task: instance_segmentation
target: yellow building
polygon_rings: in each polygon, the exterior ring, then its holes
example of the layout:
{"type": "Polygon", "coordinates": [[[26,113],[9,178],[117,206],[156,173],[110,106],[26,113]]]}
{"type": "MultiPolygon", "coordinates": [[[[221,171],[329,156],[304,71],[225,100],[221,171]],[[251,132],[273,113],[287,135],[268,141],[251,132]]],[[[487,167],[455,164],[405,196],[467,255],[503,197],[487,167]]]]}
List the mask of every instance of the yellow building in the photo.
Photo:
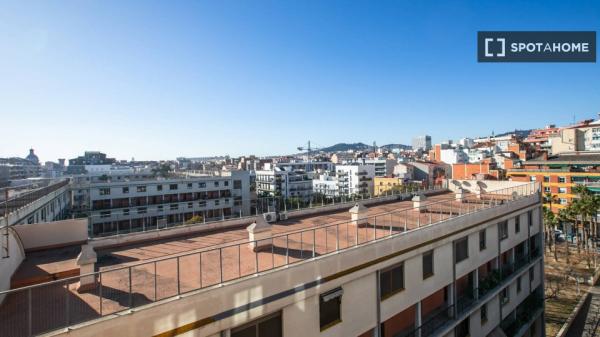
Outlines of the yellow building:
{"type": "Polygon", "coordinates": [[[394,177],[376,176],[374,179],[374,194],[377,198],[377,196],[385,195],[395,189],[399,189],[403,184],[403,178],[394,177]]]}

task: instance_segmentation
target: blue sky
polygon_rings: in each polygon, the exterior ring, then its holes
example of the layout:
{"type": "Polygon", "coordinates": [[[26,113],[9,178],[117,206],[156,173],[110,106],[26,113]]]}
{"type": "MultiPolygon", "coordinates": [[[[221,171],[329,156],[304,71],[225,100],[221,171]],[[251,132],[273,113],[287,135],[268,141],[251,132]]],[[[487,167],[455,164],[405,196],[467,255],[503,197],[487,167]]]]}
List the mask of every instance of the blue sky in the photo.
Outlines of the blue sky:
{"type": "Polygon", "coordinates": [[[562,124],[596,116],[600,109],[600,69],[598,64],[481,64],[476,62],[476,34],[478,30],[600,30],[600,1],[455,1],[441,4],[437,1],[161,1],[134,1],[17,1],[0,3],[0,104],[3,139],[0,143],[0,156],[24,156],[32,146],[43,161],[62,157],[71,158],[87,150],[99,150],[121,159],[170,159],[179,156],[266,154],[290,153],[309,139],[322,146],[340,142],[410,143],[411,137],[428,132],[435,142],[515,129],[541,127],[549,123],[562,124]]]}

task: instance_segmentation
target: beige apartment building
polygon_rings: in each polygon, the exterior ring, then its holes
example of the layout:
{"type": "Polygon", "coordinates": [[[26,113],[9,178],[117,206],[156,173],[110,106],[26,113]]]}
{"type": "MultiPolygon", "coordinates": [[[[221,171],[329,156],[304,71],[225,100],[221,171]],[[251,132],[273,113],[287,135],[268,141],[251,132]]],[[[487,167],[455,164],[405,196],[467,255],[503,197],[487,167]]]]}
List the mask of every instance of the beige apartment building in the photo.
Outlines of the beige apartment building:
{"type": "MultiPolygon", "coordinates": [[[[543,273],[543,250],[540,184],[503,181],[486,181],[482,184],[455,180],[443,190],[426,191],[410,199],[394,196],[362,204],[336,204],[319,209],[289,211],[286,220],[269,224],[260,218],[228,220],[209,229],[195,226],[88,240],[79,256],[71,257],[59,248],[46,248],[44,258],[56,257],[55,273],[75,262],[80,276],[23,287],[0,293],[0,320],[3,324],[3,336],[25,336],[46,333],[53,336],[228,336],[232,337],[369,336],[457,336],[544,336],[543,273]]],[[[45,261],[35,254],[23,253],[29,257],[13,274],[12,280],[36,282],[26,268],[39,267],[45,261]]],[[[27,238],[22,230],[15,228],[14,242],[27,238]]],[[[22,250],[30,251],[35,242],[24,240],[29,245],[22,250]]]]}

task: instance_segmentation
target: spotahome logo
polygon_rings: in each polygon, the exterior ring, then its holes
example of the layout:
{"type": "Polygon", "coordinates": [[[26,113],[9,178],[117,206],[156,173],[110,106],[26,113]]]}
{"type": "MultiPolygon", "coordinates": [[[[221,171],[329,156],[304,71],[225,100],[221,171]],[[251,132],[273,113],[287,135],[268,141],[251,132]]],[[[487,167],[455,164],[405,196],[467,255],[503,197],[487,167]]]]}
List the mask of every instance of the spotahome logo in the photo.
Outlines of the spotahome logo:
{"type": "Polygon", "coordinates": [[[479,31],[478,36],[478,62],[596,62],[596,31],[571,32],[535,32],[531,31],[493,32],[479,31]]]}

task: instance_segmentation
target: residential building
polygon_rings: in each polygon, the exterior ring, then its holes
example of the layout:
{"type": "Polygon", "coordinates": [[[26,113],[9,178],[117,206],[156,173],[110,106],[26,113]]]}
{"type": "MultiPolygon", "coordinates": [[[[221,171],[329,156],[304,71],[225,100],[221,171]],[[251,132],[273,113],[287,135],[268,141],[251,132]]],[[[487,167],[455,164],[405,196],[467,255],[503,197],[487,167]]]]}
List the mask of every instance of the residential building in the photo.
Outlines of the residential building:
{"type": "Polygon", "coordinates": [[[410,163],[414,168],[414,181],[418,181],[425,185],[432,186],[441,184],[443,180],[450,177],[452,173],[452,166],[442,162],[432,162],[416,161],[410,163]]]}
{"type": "Polygon", "coordinates": [[[340,184],[336,176],[327,174],[321,174],[315,179],[313,179],[313,193],[323,195],[330,198],[337,197],[341,196],[340,191],[340,184]]]}
{"type": "Polygon", "coordinates": [[[385,177],[380,177],[376,176],[374,179],[374,196],[378,197],[382,195],[391,194],[392,192],[397,193],[402,185],[406,183],[404,179],[400,177],[391,177],[393,176],[385,177]]]}
{"type": "Polygon", "coordinates": [[[373,195],[373,179],[375,176],[375,165],[357,164],[349,164],[345,165],[336,165],[336,175],[339,187],[339,193],[346,196],[357,195],[373,195]]]}
{"type": "MultiPolygon", "coordinates": [[[[521,168],[507,169],[507,178],[513,181],[528,182],[538,182],[542,184],[542,190],[543,194],[549,193],[553,196],[555,200],[552,204],[552,210],[555,212],[565,207],[576,197],[571,189],[578,184],[587,186],[589,190],[595,193],[600,193],[600,153],[589,153],[587,154],[567,154],[547,156],[546,154],[536,159],[523,162],[521,168]]],[[[548,202],[544,205],[549,207],[548,202]]]]}
{"type": "Polygon", "coordinates": [[[93,166],[97,165],[110,166],[116,163],[116,160],[113,158],[107,158],[106,154],[102,153],[98,151],[86,151],[83,156],[80,156],[76,158],[69,160],[69,164],[67,170],[67,174],[84,174],[87,172],[86,165],[89,170],[93,166]]]}
{"type": "Polygon", "coordinates": [[[272,169],[262,170],[256,170],[256,190],[258,197],[265,196],[274,196],[286,198],[300,198],[304,200],[309,200],[313,193],[312,180],[312,173],[301,170],[287,170],[276,166],[272,169]]]}
{"type": "Polygon", "coordinates": [[[248,229],[231,227],[209,232],[201,231],[201,226],[188,227],[185,232],[172,228],[156,231],[162,240],[141,240],[144,233],[131,233],[115,247],[115,238],[97,238],[85,245],[76,262],[80,277],[60,280],[60,275],[71,268],[74,259],[64,253],[64,247],[42,249],[43,254],[17,251],[19,245],[12,245],[12,260],[4,259],[0,263],[11,263],[0,276],[0,283],[35,284],[35,297],[31,288],[9,290],[0,306],[0,318],[5,336],[47,334],[59,337],[114,336],[289,337],[320,336],[515,336],[544,337],[544,246],[541,201],[538,186],[526,183],[481,181],[497,199],[473,199],[480,207],[474,207],[465,199],[456,200],[454,192],[438,191],[416,209],[411,201],[396,201],[384,205],[354,206],[352,210],[366,217],[352,222],[347,209],[320,213],[306,209],[304,218],[266,224],[261,218],[247,219],[248,229]],[[14,272],[20,264],[17,256],[27,256],[26,266],[53,268],[59,280],[39,281],[29,275],[14,272]],[[261,243],[251,235],[257,227],[261,229],[261,243]],[[91,276],[82,270],[99,270],[91,276]]]}
{"type": "Polygon", "coordinates": [[[356,159],[354,153],[344,152],[338,152],[331,155],[331,162],[335,164],[344,164],[348,162],[352,162],[356,159]]]}
{"type": "Polygon", "coordinates": [[[498,169],[496,161],[492,158],[487,158],[477,163],[457,163],[452,165],[452,179],[464,179],[468,180],[475,179],[477,180],[488,179],[498,180],[503,178],[504,174],[502,170],[498,169]]]}
{"type": "Polygon", "coordinates": [[[393,175],[395,177],[401,178],[404,182],[410,181],[414,179],[414,166],[409,163],[399,163],[394,166],[393,175]]]}
{"type": "Polygon", "coordinates": [[[393,175],[394,167],[397,163],[397,160],[385,158],[375,158],[373,159],[364,159],[359,162],[365,165],[370,165],[374,166],[374,172],[375,176],[380,176],[380,177],[393,175]]]}
{"type": "Polygon", "coordinates": [[[220,220],[250,215],[250,191],[248,171],[201,173],[190,172],[186,177],[173,177],[165,178],[141,174],[125,174],[121,176],[89,175],[81,175],[73,177],[73,210],[87,216],[89,220],[90,233],[95,236],[108,235],[161,228],[176,224],[181,224],[193,218],[201,222],[220,220]]]}
{"type": "Polygon", "coordinates": [[[427,135],[421,135],[423,136],[418,136],[413,138],[412,141],[412,149],[415,151],[421,150],[424,151],[429,151],[432,147],[431,136],[427,135]]]}

